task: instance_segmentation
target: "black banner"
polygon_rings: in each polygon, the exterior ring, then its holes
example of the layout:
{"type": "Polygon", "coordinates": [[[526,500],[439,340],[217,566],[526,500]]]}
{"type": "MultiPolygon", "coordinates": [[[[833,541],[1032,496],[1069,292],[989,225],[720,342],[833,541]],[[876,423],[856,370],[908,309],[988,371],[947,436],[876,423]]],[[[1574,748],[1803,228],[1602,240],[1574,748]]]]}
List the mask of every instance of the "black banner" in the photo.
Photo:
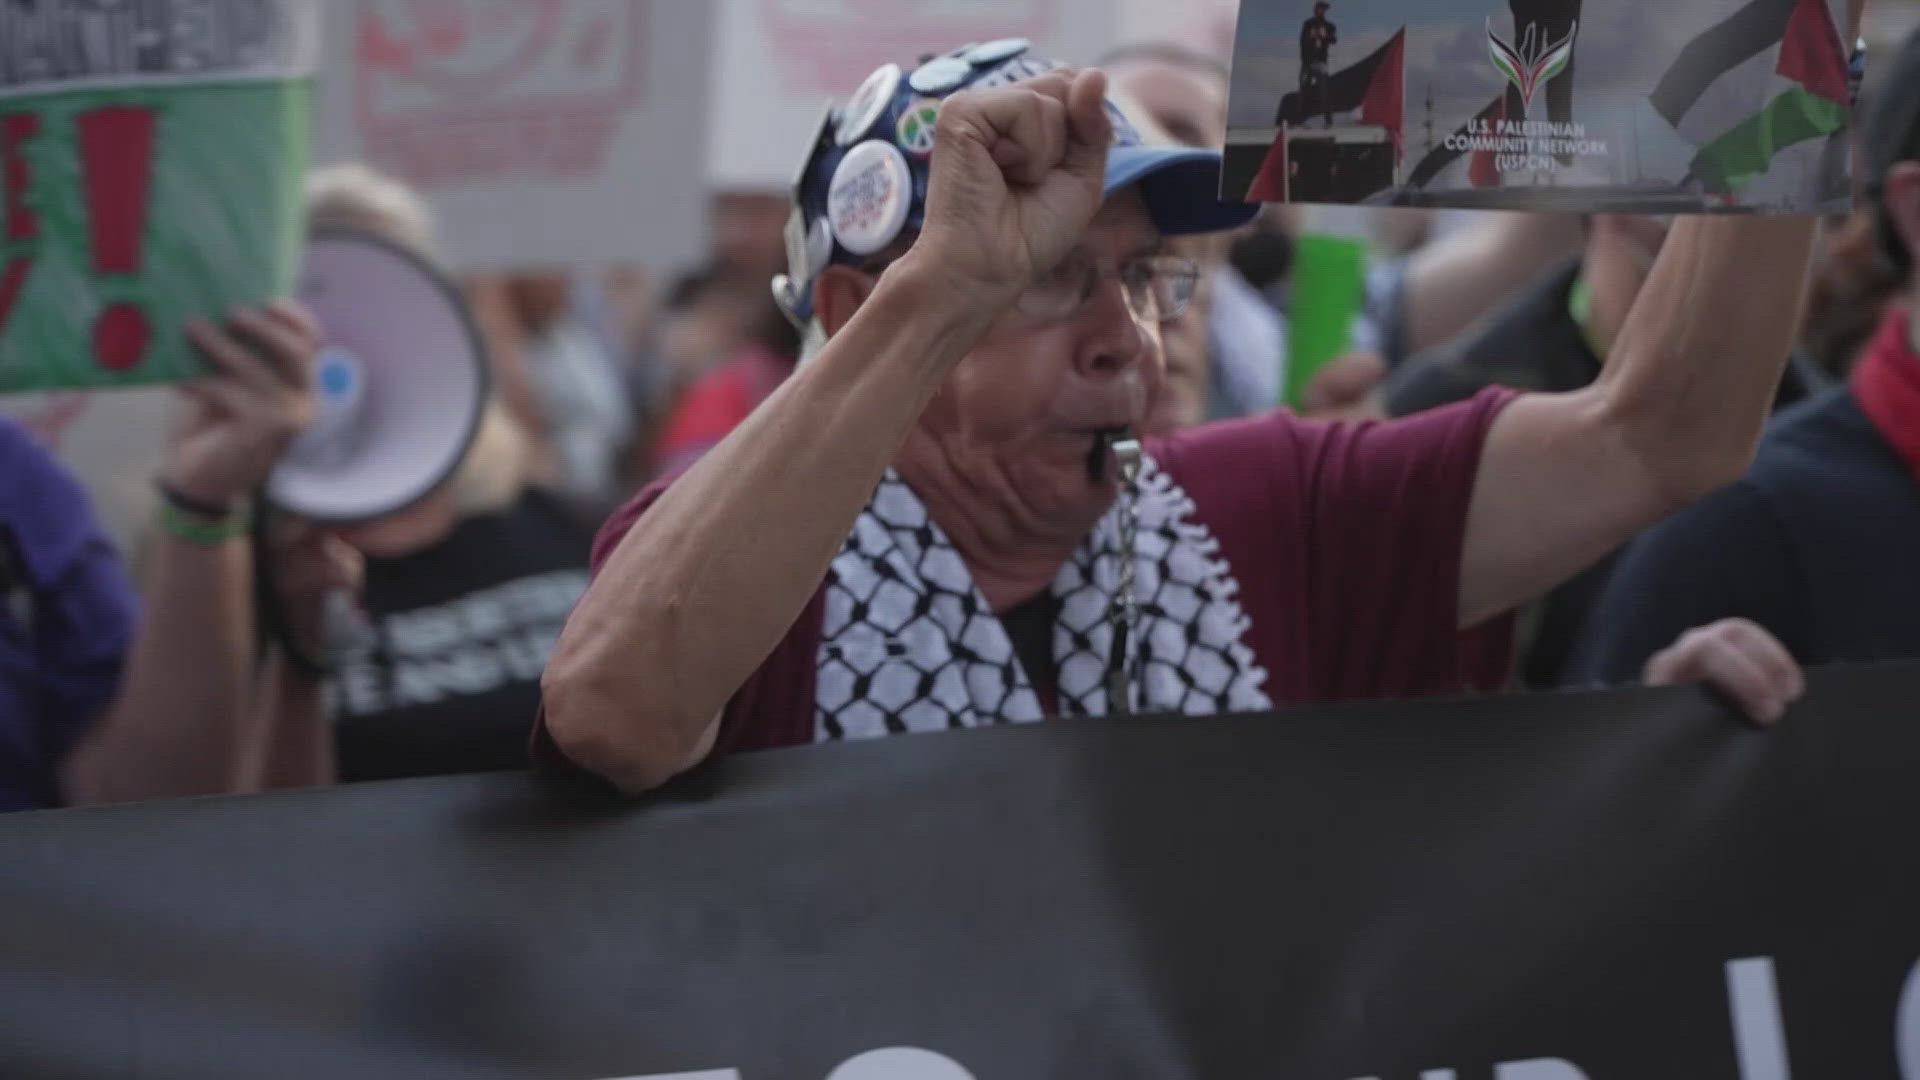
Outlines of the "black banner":
{"type": "Polygon", "coordinates": [[[940,1080],[1258,1078],[1297,1080],[1825,1080],[1920,1079],[1920,664],[1816,672],[1810,696],[1776,732],[1751,731],[1698,690],[1317,708],[1273,717],[1073,722],[741,756],[638,806],[583,806],[516,776],[401,782],[271,796],[0,818],[0,1074],[9,1077],[520,1077],[573,1080],[696,1073],[703,1080],[940,1080]]]}

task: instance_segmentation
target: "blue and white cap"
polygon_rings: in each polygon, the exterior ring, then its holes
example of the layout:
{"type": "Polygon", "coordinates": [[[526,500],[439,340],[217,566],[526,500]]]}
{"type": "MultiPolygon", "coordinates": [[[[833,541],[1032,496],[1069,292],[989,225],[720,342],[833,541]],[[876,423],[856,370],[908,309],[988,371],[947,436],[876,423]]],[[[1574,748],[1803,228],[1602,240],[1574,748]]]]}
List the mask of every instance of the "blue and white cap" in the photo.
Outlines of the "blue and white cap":
{"type": "MultiPolygon", "coordinates": [[[[787,226],[788,273],[774,279],[774,296],[791,320],[803,326],[813,317],[813,284],[831,263],[855,264],[880,253],[923,224],[936,117],[942,100],[960,90],[993,88],[1025,80],[1063,66],[1031,55],[1027,40],[1011,39],[967,46],[927,60],[910,72],[890,63],[872,73],[846,103],[827,109],[794,187],[794,208],[787,226]]],[[[1235,229],[1256,217],[1260,206],[1219,201],[1221,154],[1205,149],[1148,145],[1111,101],[1107,104],[1114,128],[1104,182],[1108,194],[1137,185],[1157,227],[1167,236],[1235,229]]]]}

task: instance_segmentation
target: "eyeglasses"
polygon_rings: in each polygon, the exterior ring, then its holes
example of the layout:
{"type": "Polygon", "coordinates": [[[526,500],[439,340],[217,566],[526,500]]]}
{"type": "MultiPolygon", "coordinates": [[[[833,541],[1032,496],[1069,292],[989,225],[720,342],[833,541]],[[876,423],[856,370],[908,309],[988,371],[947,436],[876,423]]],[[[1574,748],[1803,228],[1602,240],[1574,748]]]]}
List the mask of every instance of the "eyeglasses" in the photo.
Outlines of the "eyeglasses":
{"type": "Polygon", "coordinates": [[[1193,260],[1176,256],[1146,256],[1125,261],[1114,275],[1107,274],[1085,256],[1071,256],[1053,270],[1032,283],[1021,295],[1017,308],[1031,319],[1050,321],[1070,317],[1092,299],[1102,282],[1111,275],[1120,281],[1130,312],[1141,321],[1167,322],[1179,317],[1189,307],[1197,287],[1200,269],[1193,260]]]}

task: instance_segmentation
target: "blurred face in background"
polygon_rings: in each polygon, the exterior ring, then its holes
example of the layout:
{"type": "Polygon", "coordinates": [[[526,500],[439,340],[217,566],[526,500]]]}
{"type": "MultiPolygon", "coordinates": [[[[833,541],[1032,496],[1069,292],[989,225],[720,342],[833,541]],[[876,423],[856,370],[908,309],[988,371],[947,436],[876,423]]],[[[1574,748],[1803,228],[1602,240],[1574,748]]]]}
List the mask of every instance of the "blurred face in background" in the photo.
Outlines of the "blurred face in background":
{"type": "MultiPolygon", "coordinates": [[[[1888,219],[1909,254],[1909,267],[1920,264],[1920,259],[1915,258],[1915,253],[1920,253],[1920,161],[1901,161],[1889,170],[1883,182],[1882,201],[1888,219]]],[[[1920,291],[1920,273],[1910,269],[1908,285],[1920,291]]]]}
{"type": "Polygon", "coordinates": [[[567,272],[551,271],[516,275],[511,279],[509,290],[515,312],[524,330],[536,333],[551,325],[567,313],[571,306],[571,280],[567,272]]]}
{"type": "Polygon", "coordinates": [[[791,204],[786,196],[759,192],[724,192],[714,196],[712,207],[712,260],[722,272],[764,284],[786,269],[784,230],[791,204]]]}
{"type": "MultiPolygon", "coordinates": [[[[1190,306],[1177,318],[1159,326],[1165,379],[1152,401],[1141,429],[1145,435],[1165,435],[1206,421],[1211,371],[1209,325],[1212,307],[1213,274],[1203,273],[1190,306]]],[[[1181,237],[1167,241],[1168,252],[1189,258],[1206,267],[1221,249],[1219,237],[1181,237]]]]}
{"type": "MultiPolygon", "coordinates": [[[[1194,260],[1203,270],[1193,301],[1182,315],[1158,327],[1165,380],[1155,394],[1141,428],[1144,434],[1161,435],[1204,422],[1209,398],[1211,358],[1209,332],[1214,269],[1228,257],[1232,237],[1225,235],[1174,238],[1167,243],[1168,252],[1194,260]]],[[[1108,66],[1115,87],[1149,124],[1174,141],[1187,146],[1220,148],[1226,140],[1227,84],[1223,77],[1197,64],[1135,57],[1108,66]]]]}
{"type": "Polygon", "coordinates": [[[1137,59],[1124,61],[1109,68],[1110,78],[1171,138],[1184,145],[1217,149],[1223,146],[1226,138],[1227,88],[1224,80],[1202,69],[1166,61],[1137,59]]]}

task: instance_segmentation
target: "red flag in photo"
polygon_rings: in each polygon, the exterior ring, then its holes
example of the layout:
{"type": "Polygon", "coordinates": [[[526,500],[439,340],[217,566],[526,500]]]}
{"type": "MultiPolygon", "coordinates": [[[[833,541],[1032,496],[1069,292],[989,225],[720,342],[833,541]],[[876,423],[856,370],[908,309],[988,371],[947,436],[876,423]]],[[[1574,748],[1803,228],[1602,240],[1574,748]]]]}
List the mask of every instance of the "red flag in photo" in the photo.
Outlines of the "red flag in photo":
{"type": "Polygon", "coordinates": [[[1812,93],[1842,105],[1849,104],[1851,98],[1847,68],[1848,51],[1843,45],[1824,0],[1798,0],[1782,37],[1777,74],[1798,83],[1812,93]]]}
{"type": "Polygon", "coordinates": [[[1404,77],[1405,31],[1403,27],[1385,46],[1373,71],[1360,107],[1360,122],[1364,125],[1376,125],[1387,128],[1397,151],[1401,148],[1404,119],[1404,77]]]}
{"type": "MultiPolygon", "coordinates": [[[[1469,181],[1475,188],[1502,187],[1502,179],[1494,151],[1476,149],[1473,153],[1469,166],[1469,181]]],[[[1482,130],[1494,130],[1505,118],[1506,96],[1502,95],[1477,118],[1485,123],[1482,130]]]]}
{"type": "Polygon", "coordinates": [[[1246,202],[1272,202],[1285,201],[1287,193],[1287,174],[1288,166],[1287,143],[1287,130],[1283,127],[1278,131],[1270,148],[1245,197],[1246,202]]]}

